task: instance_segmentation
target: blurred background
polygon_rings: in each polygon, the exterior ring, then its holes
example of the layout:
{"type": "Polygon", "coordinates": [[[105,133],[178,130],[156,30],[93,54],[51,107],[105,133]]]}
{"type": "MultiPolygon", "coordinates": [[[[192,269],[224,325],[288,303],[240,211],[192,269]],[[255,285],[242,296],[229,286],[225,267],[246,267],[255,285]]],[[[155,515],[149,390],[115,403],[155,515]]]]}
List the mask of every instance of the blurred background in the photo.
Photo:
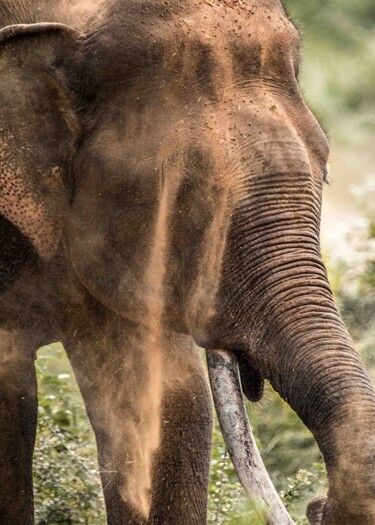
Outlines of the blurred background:
{"type": "MultiPolygon", "coordinates": [[[[375,0],[317,0],[313,1],[287,0],[287,9],[299,27],[304,37],[304,63],[301,76],[301,84],[307,101],[329,135],[331,144],[330,184],[325,186],[321,236],[323,253],[331,282],[342,314],[375,382],[375,120],[375,0]]],[[[37,525],[105,525],[105,520],[93,437],[71,370],[60,345],[51,345],[40,350],[37,362],[40,397],[38,437],[35,454],[35,492],[37,525]]],[[[325,491],[325,476],[320,454],[311,435],[281,399],[268,388],[263,402],[248,407],[250,418],[265,462],[276,486],[299,525],[306,524],[304,514],[307,503],[312,497],[325,491]]],[[[217,428],[215,432],[210,485],[209,525],[261,525],[257,515],[244,498],[217,428]]]]}

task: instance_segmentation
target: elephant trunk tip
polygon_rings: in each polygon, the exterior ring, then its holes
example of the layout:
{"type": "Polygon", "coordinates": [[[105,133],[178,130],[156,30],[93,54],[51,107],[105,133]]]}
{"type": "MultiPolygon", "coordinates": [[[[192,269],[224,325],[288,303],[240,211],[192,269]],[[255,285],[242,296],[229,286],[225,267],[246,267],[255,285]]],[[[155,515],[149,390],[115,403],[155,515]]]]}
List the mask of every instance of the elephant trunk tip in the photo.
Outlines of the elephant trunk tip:
{"type": "Polygon", "coordinates": [[[323,514],[323,510],[327,500],[327,496],[318,496],[311,501],[308,505],[306,513],[307,518],[310,525],[320,525],[322,522],[323,514]]]}

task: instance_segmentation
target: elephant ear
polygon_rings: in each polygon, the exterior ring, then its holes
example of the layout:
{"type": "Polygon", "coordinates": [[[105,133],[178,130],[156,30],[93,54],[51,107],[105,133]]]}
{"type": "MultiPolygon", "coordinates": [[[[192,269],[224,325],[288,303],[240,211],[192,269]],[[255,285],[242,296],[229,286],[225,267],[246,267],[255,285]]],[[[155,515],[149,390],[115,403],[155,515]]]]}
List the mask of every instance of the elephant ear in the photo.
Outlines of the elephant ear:
{"type": "Polygon", "coordinates": [[[62,168],[72,150],[78,131],[78,124],[73,109],[73,101],[68,72],[72,70],[79,35],[72,29],[62,24],[49,23],[7,26],[0,31],[0,214],[13,223],[30,241],[43,258],[50,258],[55,254],[60,241],[68,199],[67,182],[62,168]]]}

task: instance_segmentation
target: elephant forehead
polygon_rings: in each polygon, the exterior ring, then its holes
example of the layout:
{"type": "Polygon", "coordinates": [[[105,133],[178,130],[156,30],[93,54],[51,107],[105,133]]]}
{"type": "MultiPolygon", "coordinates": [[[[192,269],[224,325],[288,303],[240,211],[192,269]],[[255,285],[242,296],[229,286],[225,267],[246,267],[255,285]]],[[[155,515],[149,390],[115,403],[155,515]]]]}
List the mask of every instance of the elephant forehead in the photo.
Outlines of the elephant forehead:
{"type": "Polygon", "coordinates": [[[229,204],[235,206],[237,200],[242,193],[242,188],[250,177],[285,172],[311,173],[314,161],[311,153],[294,127],[285,116],[289,102],[278,102],[277,95],[271,94],[267,97],[254,91],[248,95],[241,90],[227,90],[226,98],[219,103],[207,103],[200,97],[183,106],[177,103],[172,91],[156,91],[152,100],[147,96],[141,100],[137,92],[121,99],[115,119],[110,113],[101,119],[101,126],[82,144],[76,163],[76,190],[84,189],[86,200],[82,203],[83,207],[90,206],[89,194],[94,199],[110,198],[111,204],[137,212],[137,207],[156,208],[162,184],[172,182],[185,190],[181,195],[190,201],[190,222],[196,215],[204,218],[211,208],[219,206],[223,195],[229,196],[229,204]],[[189,196],[191,191],[197,192],[195,200],[189,196]]]}
{"type": "Polygon", "coordinates": [[[163,77],[176,84],[175,89],[184,84],[191,88],[191,84],[207,81],[231,83],[231,73],[247,76],[259,74],[268,63],[276,61],[283,65],[283,72],[290,67],[294,55],[298,55],[299,34],[286,16],[278,1],[261,2],[253,5],[240,1],[209,0],[198,4],[194,2],[142,2],[121,4],[121,12],[116,12],[107,30],[93,36],[95,43],[94,47],[89,37],[86,51],[89,57],[87,74],[95,76],[95,80],[109,81],[118,85],[134,87],[134,82],[155,80],[159,85],[163,77]]]}

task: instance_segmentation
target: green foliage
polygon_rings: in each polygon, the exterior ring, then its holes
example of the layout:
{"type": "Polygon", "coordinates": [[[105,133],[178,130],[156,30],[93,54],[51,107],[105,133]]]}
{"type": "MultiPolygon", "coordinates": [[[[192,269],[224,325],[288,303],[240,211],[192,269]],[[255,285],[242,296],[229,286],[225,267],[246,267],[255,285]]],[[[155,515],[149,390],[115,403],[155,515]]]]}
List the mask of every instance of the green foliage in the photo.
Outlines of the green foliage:
{"type": "Polygon", "coordinates": [[[287,488],[280,493],[283,501],[290,514],[294,517],[297,525],[309,525],[305,514],[306,504],[315,496],[319,493],[319,495],[326,491],[326,487],[325,480],[326,476],[324,464],[321,461],[312,465],[312,467],[309,471],[302,469],[298,470],[296,474],[292,477],[288,478],[287,484],[287,488]],[[325,491],[322,490],[324,487],[325,491]]]}
{"type": "Polygon", "coordinates": [[[235,477],[232,464],[220,434],[217,422],[215,422],[211,468],[209,510],[210,524],[220,525],[227,522],[228,517],[231,513],[233,508],[240,500],[242,496],[242,489],[235,477]]]}
{"type": "Polygon", "coordinates": [[[356,344],[357,348],[366,362],[367,367],[373,380],[375,380],[375,264],[375,185],[371,182],[361,188],[356,188],[354,195],[363,214],[362,227],[353,230],[348,242],[352,249],[352,256],[336,261],[336,267],[331,273],[335,276],[336,292],[336,297],[343,317],[356,344]]]}
{"type": "Polygon", "coordinates": [[[51,345],[40,350],[37,362],[37,369],[39,388],[39,407],[38,430],[34,456],[34,485],[36,516],[36,525],[101,525],[105,524],[103,501],[100,485],[94,438],[76,385],[67,359],[61,345],[51,345]]]}
{"type": "Polygon", "coordinates": [[[37,525],[74,525],[83,524],[88,525],[104,523],[103,509],[100,494],[97,463],[93,454],[92,443],[85,440],[84,435],[76,432],[74,428],[65,428],[66,421],[62,422],[63,428],[59,427],[56,422],[48,418],[40,418],[38,437],[34,458],[35,465],[34,472],[35,489],[36,521],[37,525]]]}
{"type": "Polygon", "coordinates": [[[302,70],[302,86],[313,108],[323,120],[336,139],[353,142],[367,137],[375,128],[375,91],[373,87],[375,83],[375,38],[373,29],[375,24],[375,3],[371,0],[360,0],[356,2],[349,0],[321,0],[313,2],[302,2],[298,0],[287,0],[288,10],[300,27],[303,35],[304,47],[304,66],[302,70]]]}

